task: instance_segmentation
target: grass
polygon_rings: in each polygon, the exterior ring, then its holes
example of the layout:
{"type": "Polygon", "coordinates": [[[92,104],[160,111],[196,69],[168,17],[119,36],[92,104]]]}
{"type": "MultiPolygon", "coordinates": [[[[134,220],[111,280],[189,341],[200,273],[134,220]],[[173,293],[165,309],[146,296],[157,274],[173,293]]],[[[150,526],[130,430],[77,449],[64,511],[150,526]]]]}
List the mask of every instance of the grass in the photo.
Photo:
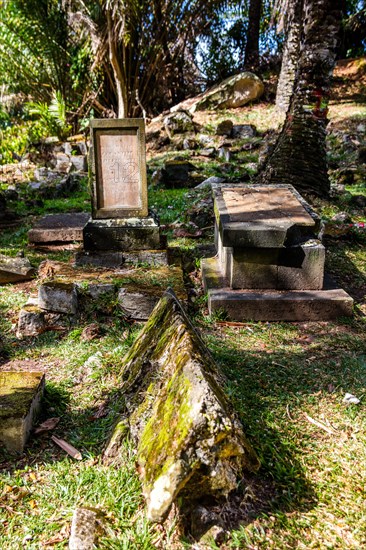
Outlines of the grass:
{"type": "MultiPolygon", "coordinates": [[[[225,387],[262,462],[260,472],[240,480],[238,491],[217,508],[228,525],[229,535],[222,549],[363,548],[366,544],[365,500],[366,484],[365,464],[366,310],[366,265],[365,242],[360,235],[330,242],[327,248],[327,268],[341,285],[356,298],[355,317],[334,322],[290,323],[244,323],[240,326],[226,326],[224,317],[209,318],[200,288],[190,314],[226,379],[225,387]],[[359,405],[346,405],[343,401],[345,393],[352,393],[360,399],[359,405]]],[[[98,512],[98,548],[110,549],[197,548],[173,526],[155,527],[146,522],[140,484],[135,468],[134,446],[127,437],[120,458],[121,464],[118,468],[102,464],[102,452],[112,426],[124,409],[123,398],[119,391],[121,360],[138,334],[141,325],[128,325],[122,317],[103,315],[94,311],[64,331],[50,331],[33,338],[16,339],[15,328],[18,313],[30,293],[36,293],[36,282],[0,287],[0,310],[1,356],[15,366],[45,369],[47,379],[43,418],[61,417],[54,434],[73,444],[83,455],[81,463],[74,461],[52,443],[48,434],[31,439],[23,457],[12,457],[0,450],[0,547],[5,550],[52,548],[66,548],[73,511],[76,506],[90,507],[98,512]],[[92,323],[97,323],[100,330],[98,338],[86,342],[82,331],[92,323]]],[[[69,199],[20,206],[19,212],[28,215],[19,227],[0,235],[0,252],[13,256],[27,245],[27,232],[36,217],[46,212],[88,208],[88,196],[86,187],[69,199]]],[[[160,216],[161,223],[166,226],[184,220],[197,192],[185,189],[169,190],[153,188],[149,190],[149,204],[160,216]]],[[[236,123],[254,123],[262,133],[275,125],[272,108],[260,107],[253,109],[246,108],[234,113],[223,113],[221,118],[231,117],[236,123]]],[[[341,196],[331,201],[316,201],[315,206],[323,218],[330,218],[337,212],[346,210],[354,220],[365,220],[365,213],[341,196]]],[[[331,158],[340,163],[348,160],[341,136],[330,138],[331,158]]],[[[189,238],[174,239],[168,231],[169,244],[194,254],[197,241],[189,238]]],[[[196,164],[206,177],[221,172],[220,163],[212,160],[196,164]]],[[[231,171],[235,173],[242,163],[255,161],[252,151],[232,161],[231,171]]],[[[351,194],[366,194],[363,182],[346,187],[351,194]]],[[[38,265],[45,256],[38,252],[26,251],[33,264],[38,265]]],[[[69,260],[70,253],[47,255],[53,259],[69,260]]],[[[152,160],[152,169],[162,163],[165,157],[152,160]]],[[[348,105],[344,113],[351,117],[353,112],[348,105]]],[[[346,124],[340,113],[335,121],[346,124]]],[[[218,548],[213,541],[207,548],[218,548]]],[[[359,107],[354,118],[358,122],[359,107]]]]}

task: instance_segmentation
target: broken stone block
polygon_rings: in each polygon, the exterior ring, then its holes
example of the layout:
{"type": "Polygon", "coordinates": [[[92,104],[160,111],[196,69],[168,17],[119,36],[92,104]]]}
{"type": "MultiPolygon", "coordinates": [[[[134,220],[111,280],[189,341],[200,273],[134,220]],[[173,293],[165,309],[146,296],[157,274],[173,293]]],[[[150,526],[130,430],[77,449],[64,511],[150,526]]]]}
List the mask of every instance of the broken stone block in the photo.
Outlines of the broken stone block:
{"type": "Polygon", "coordinates": [[[22,452],[40,407],[40,401],[44,388],[44,374],[40,372],[1,371],[0,374],[0,440],[8,451],[15,452],[22,452]]]}
{"type": "Polygon", "coordinates": [[[45,312],[35,305],[27,304],[21,309],[19,316],[17,332],[17,337],[20,338],[24,336],[35,336],[41,334],[45,329],[46,325],[44,316],[45,312]]]}
{"type": "Polygon", "coordinates": [[[15,257],[11,257],[3,255],[0,255],[0,284],[13,283],[22,281],[29,280],[34,276],[35,270],[31,265],[27,258],[15,257]]]}
{"type": "Polygon", "coordinates": [[[164,520],[173,502],[178,498],[186,504],[206,496],[220,497],[226,495],[237,487],[237,480],[245,470],[254,471],[259,467],[258,458],[246,438],[241,425],[223,390],[224,381],[218,372],[212,357],[184,312],[173,292],[169,290],[163,296],[154,310],[145,327],[125,358],[122,376],[123,388],[128,411],[131,434],[137,446],[137,460],[140,469],[144,494],[146,498],[148,519],[159,522],[164,520]]]}
{"type": "Polygon", "coordinates": [[[46,310],[57,312],[73,314],[77,313],[77,293],[73,283],[69,283],[56,281],[54,282],[43,283],[39,288],[38,299],[39,308],[46,310]]]}
{"type": "Polygon", "coordinates": [[[159,298],[155,296],[148,295],[141,292],[130,292],[125,288],[120,288],[118,295],[118,301],[120,304],[123,311],[130,317],[136,320],[147,320],[151,314],[154,308],[157,303],[159,298]]]}
{"type": "Polygon", "coordinates": [[[93,550],[96,526],[96,512],[85,508],[76,508],[73,515],[69,545],[69,550],[93,550]]]}

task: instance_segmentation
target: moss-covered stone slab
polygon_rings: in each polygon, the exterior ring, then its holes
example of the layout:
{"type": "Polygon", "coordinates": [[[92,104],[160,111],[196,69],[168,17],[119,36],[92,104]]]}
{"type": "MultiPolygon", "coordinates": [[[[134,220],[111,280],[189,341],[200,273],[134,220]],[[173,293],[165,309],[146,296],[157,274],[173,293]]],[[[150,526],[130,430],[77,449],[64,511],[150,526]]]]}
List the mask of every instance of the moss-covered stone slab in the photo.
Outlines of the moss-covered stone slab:
{"type": "Polygon", "coordinates": [[[137,459],[140,469],[149,520],[162,522],[178,496],[185,501],[195,500],[208,495],[219,496],[226,495],[237,487],[237,480],[245,470],[254,471],[260,466],[255,453],[246,438],[238,418],[223,391],[224,383],[208,350],[187,317],[174,293],[169,289],[158,303],[140,335],[125,358],[122,379],[129,416],[130,429],[137,446],[137,459]]]}
{"type": "Polygon", "coordinates": [[[33,426],[33,422],[39,411],[40,405],[40,400],[43,393],[44,385],[44,374],[39,372],[2,371],[0,374],[0,442],[4,445],[6,449],[12,452],[22,452],[31,430],[33,426]]]}

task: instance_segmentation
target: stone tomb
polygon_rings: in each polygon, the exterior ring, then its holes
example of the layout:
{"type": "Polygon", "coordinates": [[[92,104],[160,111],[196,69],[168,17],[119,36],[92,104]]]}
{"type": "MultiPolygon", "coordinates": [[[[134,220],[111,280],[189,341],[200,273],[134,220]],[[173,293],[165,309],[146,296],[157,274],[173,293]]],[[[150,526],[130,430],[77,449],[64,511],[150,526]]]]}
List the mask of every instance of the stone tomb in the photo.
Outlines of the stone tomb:
{"type": "Polygon", "coordinates": [[[210,312],[220,309],[225,310],[233,320],[297,320],[328,319],[352,314],[353,300],[341,289],[324,287],[324,271],[325,249],[317,237],[320,229],[320,220],[294,188],[288,185],[277,186],[233,185],[214,186],[215,230],[216,257],[202,261],[204,287],[208,293],[210,312]]]}
{"type": "MultiPolygon", "coordinates": [[[[92,220],[87,223],[83,230],[84,246],[84,253],[78,256],[77,264],[93,263],[103,265],[103,256],[108,256],[108,265],[111,265],[114,255],[116,265],[120,264],[124,253],[133,255],[137,251],[161,251],[162,247],[159,223],[148,214],[144,121],[140,119],[100,120],[96,119],[91,122],[91,152],[90,163],[92,182],[92,220]]],[[[153,253],[146,256],[148,262],[150,256],[154,257],[153,253]]]]}
{"type": "Polygon", "coordinates": [[[44,374],[39,372],[26,372],[2,371],[0,374],[0,441],[8,451],[15,452],[22,452],[40,408],[40,402],[44,388],[44,374]]]}

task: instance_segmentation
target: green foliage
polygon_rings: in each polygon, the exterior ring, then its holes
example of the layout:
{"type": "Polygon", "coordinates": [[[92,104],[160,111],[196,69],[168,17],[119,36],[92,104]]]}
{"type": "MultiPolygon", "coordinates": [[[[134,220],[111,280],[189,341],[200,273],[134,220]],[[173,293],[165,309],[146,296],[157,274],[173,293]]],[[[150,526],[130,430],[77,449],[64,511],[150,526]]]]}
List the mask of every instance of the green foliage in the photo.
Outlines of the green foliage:
{"type": "Polygon", "coordinates": [[[64,140],[70,134],[71,126],[67,122],[65,101],[60,91],[58,91],[53,93],[52,102],[48,105],[42,102],[29,102],[27,106],[29,114],[38,117],[41,122],[44,129],[44,133],[47,135],[56,135],[60,140],[64,140]]]}
{"type": "Polygon", "coordinates": [[[14,159],[14,154],[21,156],[25,153],[28,143],[28,130],[29,126],[26,124],[20,124],[22,125],[10,126],[0,130],[0,164],[12,163],[14,159]]]}

